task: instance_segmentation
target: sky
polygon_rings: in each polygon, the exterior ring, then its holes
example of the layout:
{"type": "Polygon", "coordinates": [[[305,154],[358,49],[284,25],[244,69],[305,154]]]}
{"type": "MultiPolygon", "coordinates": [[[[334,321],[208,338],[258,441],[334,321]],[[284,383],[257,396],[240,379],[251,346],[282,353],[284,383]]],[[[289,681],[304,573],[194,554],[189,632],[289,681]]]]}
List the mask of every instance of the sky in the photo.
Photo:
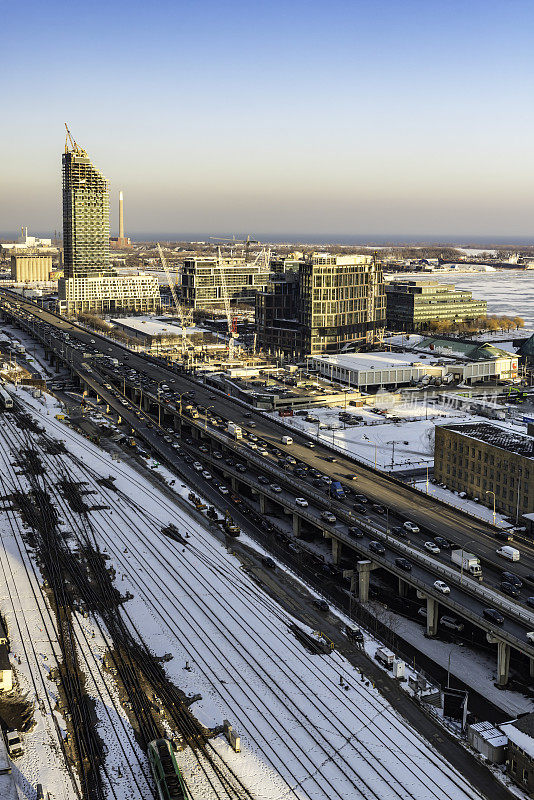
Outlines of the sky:
{"type": "Polygon", "coordinates": [[[130,236],[189,233],[252,235],[283,234],[439,237],[534,237],[533,85],[534,81],[534,4],[529,0],[269,0],[150,0],[34,1],[16,3],[0,0],[2,30],[0,155],[0,236],[24,225],[41,235],[61,229],[61,155],[64,145],[64,122],[110,182],[112,231],[116,233],[118,190],[124,189],[126,231],[130,236]]]}

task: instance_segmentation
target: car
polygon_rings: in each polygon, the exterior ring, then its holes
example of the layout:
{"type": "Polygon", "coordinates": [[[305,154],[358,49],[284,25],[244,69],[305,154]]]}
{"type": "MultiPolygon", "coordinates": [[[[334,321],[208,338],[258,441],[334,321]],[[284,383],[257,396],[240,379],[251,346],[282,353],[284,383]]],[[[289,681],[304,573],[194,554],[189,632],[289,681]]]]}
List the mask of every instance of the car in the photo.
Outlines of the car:
{"type": "Polygon", "coordinates": [[[440,548],[432,541],[426,541],[424,544],[424,548],[428,551],[434,554],[439,554],[440,552],[440,548]]]}
{"type": "Polygon", "coordinates": [[[420,528],[414,523],[410,521],[406,521],[403,523],[403,527],[408,531],[412,533],[416,533],[416,534],[420,532],[420,528]]]}
{"type": "Polygon", "coordinates": [[[337,520],[336,519],[335,515],[330,512],[325,510],[321,514],[321,519],[326,522],[333,524],[335,524],[337,520]]]}
{"type": "Polygon", "coordinates": [[[516,598],[520,596],[520,589],[514,584],[505,581],[501,583],[500,588],[501,591],[511,597],[516,598]]]}
{"type": "Polygon", "coordinates": [[[185,464],[186,462],[189,466],[190,465],[194,463],[194,459],[191,456],[187,455],[184,458],[185,464]]]}
{"type": "Polygon", "coordinates": [[[360,503],[365,504],[369,501],[365,495],[360,494],[356,494],[354,499],[360,503]]]}
{"type": "Polygon", "coordinates": [[[362,515],[366,515],[367,514],[367,510],[365,506],[361,503],[358,502],[353,505],[353,509],[362,515]]]}
{"type": "Polygon", "coordinates": [[[203,469],[203,465],[199,462],[194,462],[193,465],[193,467],[196,471],[201,472],[203,469]]]}
{"type": "Polygon", "coordinates": [[[219,492],[224,495],[226,495],[229,493],[229,489],[224,485],[219,485],[218,488],[219,492]]]}
{"type": "Polygon", "coordinates": [[[443,615],[439,621],[439,625],[449,630],[459,633],[464,630],[464,624],[454,617],[446,615],[443,615]]]}
{"type": "Polygon", "coordinates": [[[267,556],[263,556],[261,560],[263,566],[264,566],[270,569],[275,569],[276,565],[273,559],[267,556]]]}
{"type": "Polygon", "coordinates": [[[254,428],[256,427],[256,423],[252,421],[248,423],[249,427],[254,428]]]}
{"type": "Polygon", "coordinates": [[[491,607],[483,608],[483,616],[492,622],[497,625],[502,625],[504,622],[504,617],[498,610],[491,607]]]}
{"type": "Polygon", "coordinates": [[[277,493],[283,492],[282,491],[282,489],[279,485],[275,484],[270,484],[270,486],[271,490],[277,493]]]}
{"type": "Polygon", "coordinates": [[[284,459],[286,464],[294,465],[297,463],[295,458],[292,457],[292,456],[288,456],[284,459]]]}
{"type": "Polygon", "coordinates": [[[329,607],[325,600],[317,598],[313,600],[313,605],[320,611],[326,613],[329,611],[329,607]]]}
{"type": "Polygon", "coordinates": [[[534,596],[530,596],[526,598],[526,604],[534,608],[534,596]]]}
{"type": "Polygon", "coordinates": [[[375,553],[380,555],[384,555],[385,553],[385,549],[384,545],[380,542],[373,540],[371,541],[370,541],[368,546],[371,551],[375,553]]]}
{"type": "Polygon", "coordinates": [[[209,396],[209,399],[213,401],[215,401],[219,399],[217,396],[213,395],[209,396]]]}
{"type": "Polygon", "coordinates": [[[263,475],[259,475],[257,479],[260,484],[267,485],[270,483],[269,478],[263,475]]]}
{"type": "Polygon", "coordinates": [[[212,474],[207,470],[203,470],[202,472],[202,476],[203,476],[205,480],[212,480],[212,474]]]}
{"type": "Polygon", "coordinates": [[[246,418],[251,418],[252,416],[253,415],[249,412],[246,412],[242,415],[246,418]]]}
{"type": "Polygon", "coordinates": [[[21,735],[18,731],[11,731],[6,734],[6,741],[8,753],[10,758],[14,759],[24,754],[24,749],[22,740],[21,735]]]}
{"type": "Polygon", "coordinates": [[[402,538],[408,538],[408,535],[406,530],[401,526],[395,526],[390,529],[391,534],[402,538]]]}
{"type": "Polygon", "coordinates": [[[215,451],[213,454],[213,458],[219,460],[223,458],[223,454],[219,451],[215,451]]]}
{"type": "Polygon", "coordinates": [[[445,582],[440,580],[436,580],[433,585],[435,589],[443,594],[450,594],[450,588],[445,582]]]}
{"type": "Polygon", "coordinates": [[[320,481],[324,484],[329,485],[332,483],[332,479],[330,477],[326,476],[322,476],[320,479],[320,481]]]}
{"type": "Polygon", "coordinates": [[[386,510],[382,505],[375,503],[373,503],[371,507],[374,512],[378,514],[384,514],[386,510]]]}
{"type": "Polygon", "coordinates": [[[405,571],[411,571],[412,569],[412,564],[407,559],[400,557],[399,557],[395,559],[395,565],[399,568],[405,571]]]}
{"type": "Polygon", "coordinates": [[[327,456],[326,455],[325,460],[331,463],[335,463],[337,462],[337,458],[332,456],[327,456]]]}
{"type": "Polygon", "coordinates": [[[241,463],[237,463],[235,466],[235,469],[240,472],[243,473],[247,471],[247,467],[245,464],[241,463]]]}
{"type": "Polygon", "coordinates": [[[207,446],[203,445],[199,447],[199,451],[204,453],[208,453],[209,452],[209,448],[207,446]]]}
{"type": "Polygon", "coordinates": [[[349,534],[355,538],[361,538],[364,536],[364,532],[359,528],[355,526],[352,526],[348,528],[348,530],[349,534]]]}
{"type": "Polygon", "coordinates": [[[354,642],[360,643],[364,643],[364,637],[363,632],[359,629],[351,627],[353,626],[346,625],[345,630],[346,635],[348,639],[354,642]]]}
{"type": "Polygon", "coordinates": [[[513,535],[510,533],[506,531],[500,531],[502,530],[495,532],[495,538],[496,538],[501,541],[508,542],[513,540],[513,535]]]}
{"type": "Polygon", "coordinates": [[[235,466],[235,460],[231,458],[224,459],[226,464],[231,467],[235,466]]]}
{"type": "Polygon", "coordinates": [[[249,437],[252,442],[258,442],[258,437],[253,434],[251,434],[250,437],[249,437]]]}
{"type": "Polygon", "coordinates": [[[314,443],[310,441],[306,441],[305,443],[304,441],[304,445],[310,449],[314,449],[315,448],[315,444],[314,443]]]}
{"type": "Polygon", "coordinates": [[[295,500],[296,505],[297,505],[304,508],[308,506],[308,502],[305,498],[299,497],[298,496],[295,500]]]}
{"type": "Polygon", "coordinates": [[[514,585],[518,588],[522,588],[523,584],[522,580],[516,575],[508,571],[503,571],[501,574],[501,581],[510,583],[514,585]]]}
{"type": "Polygon", "coordinates": [[[439,536],[435,536],[433,541],[434,541],[437,546],[442,549],[449,549],[451,545],[449,541],[443,537],[439,536]]]}

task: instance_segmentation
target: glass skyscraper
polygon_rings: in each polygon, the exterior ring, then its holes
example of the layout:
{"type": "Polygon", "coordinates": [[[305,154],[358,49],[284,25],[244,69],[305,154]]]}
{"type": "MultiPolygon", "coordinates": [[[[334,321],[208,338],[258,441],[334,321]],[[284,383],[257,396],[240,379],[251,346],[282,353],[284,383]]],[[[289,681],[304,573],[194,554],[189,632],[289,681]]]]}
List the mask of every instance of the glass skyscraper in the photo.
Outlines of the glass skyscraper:
{"type": "Polygon", "coordinates": [[[65,278],[86,278],[109,273],[109,204],[108,181],[91,162],[85,150],[72,141],[71,146],[66,146],[62,159],[64,272],[65,278]]]}

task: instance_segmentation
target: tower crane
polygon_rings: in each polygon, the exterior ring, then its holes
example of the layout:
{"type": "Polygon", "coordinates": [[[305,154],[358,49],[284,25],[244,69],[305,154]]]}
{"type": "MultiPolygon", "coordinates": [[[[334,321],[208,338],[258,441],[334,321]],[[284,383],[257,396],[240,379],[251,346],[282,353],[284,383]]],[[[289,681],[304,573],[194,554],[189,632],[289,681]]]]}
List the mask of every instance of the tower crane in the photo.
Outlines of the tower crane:
{"type": "Polygon", "coordinates": [[[231,242],[235,244],[245,244],[244,253],[245,257],[245,261],[248,261],[248,257],[249,253],[250,245],[255,244],[260,244],[259,240],[252,239],[248,234],[246,239],[236,239],[235,236],[231,238],[223,237],[210,237],[210,239],[218,241],[224,241],[231,242]]]}
{"type": "Polygon", "coordinates": [[[181,324],[182,346],[182,356],[184,356],[188,349],[187,334],[186,332],[191,320],[192,312],[185,314],[182,306],[179,301],[176,291],[175,285],[172,280],[164,254],[162,249],[160,243],[157,243],[157,247],[161,262],[167,278],[173,301],[175,307],[181,324]]]}
{"type": "Polygon", "coordinates": [[[228,352],[229,360],[233,359],[235,353],[237,333],[237,329],[236,322],[232,316],[229,296],[228,292],[222,254],[219,246],[218,251],[218,259],[217,259],[220,272],[222,294],[227,322],[229,339],[228,352]]]}

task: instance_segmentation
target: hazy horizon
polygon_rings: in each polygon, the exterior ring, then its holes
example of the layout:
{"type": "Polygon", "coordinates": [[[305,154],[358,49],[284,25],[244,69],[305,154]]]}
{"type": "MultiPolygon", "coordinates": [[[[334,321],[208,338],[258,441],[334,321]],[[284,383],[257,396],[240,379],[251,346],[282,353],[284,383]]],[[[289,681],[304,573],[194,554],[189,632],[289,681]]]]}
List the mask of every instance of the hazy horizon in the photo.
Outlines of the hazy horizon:
{"type": "Polygon", "coordinates": [[[367,0],[293,0],[251,5],[243,0],[145,3],[97,0],[88,6],[73,6],[62,0],[3,6],[3,67],[0,82],[4,107],[11,110],[0,132],[0,148],[3,156],[0,225],[7,232],[25,224],[33,231],[61,229],[61,160],[65,121],[97,167],[111,182],[111,231],[117,233],[117,192],[124,189],[126,233],[133,237],[172,231],[216,231],[279,232],[279,236],[336,237],[443,239],[523,239],[534,226],[534,166],[530,136],[534,123],[532,94],[534,6],[522,0],[496,1],[418,0],[371,2],[367,0]],[[20,31],[24,31],[24,58],[21,54],[20,31]]]}

